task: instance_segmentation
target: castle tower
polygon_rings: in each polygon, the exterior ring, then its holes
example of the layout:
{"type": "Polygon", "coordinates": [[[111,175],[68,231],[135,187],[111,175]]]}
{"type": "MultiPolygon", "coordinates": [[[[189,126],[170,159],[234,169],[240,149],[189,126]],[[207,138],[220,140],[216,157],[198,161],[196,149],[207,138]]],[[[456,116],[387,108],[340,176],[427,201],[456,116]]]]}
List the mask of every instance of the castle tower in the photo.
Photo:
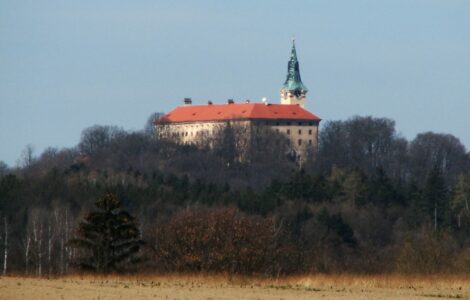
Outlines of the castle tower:
{"type": "Polygon", "coordinates": [[[286,80],[282,87],[280,91],[281,99],[281,104],[297,104],[304,108],[306,99],[306,94],[308,91],[307,87],[302,83],[299,68],[299,63],[297,57],[295,46],[295,39],[293,42],[290,59],[288,63],[288,71],[286,80]]]}

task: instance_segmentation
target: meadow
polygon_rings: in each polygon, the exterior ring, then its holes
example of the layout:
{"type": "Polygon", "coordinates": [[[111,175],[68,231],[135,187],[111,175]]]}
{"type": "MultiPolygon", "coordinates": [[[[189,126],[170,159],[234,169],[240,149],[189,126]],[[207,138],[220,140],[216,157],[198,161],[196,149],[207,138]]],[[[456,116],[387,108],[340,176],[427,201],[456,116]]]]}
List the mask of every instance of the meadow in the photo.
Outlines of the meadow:
{"type": "Polygon", "coordinates": [[[0,277],[0,299],[16,300],[21,299],[47,300],[62,299],[68,300],[73,299],[168,299],[172,300],[195,299],[213,300],[218,299],[258,299],[262,300],[319,299],[446,299],[470,299],[470,277],[445,275],[439,276],[414,276],[392,275],[370,276],[338,275],[315,275],[288,277],[276,279],[241,277],[190,275],[104,276],[80,275],[71,275],[54,278],[40,278],[16,276],[0,277]]]}

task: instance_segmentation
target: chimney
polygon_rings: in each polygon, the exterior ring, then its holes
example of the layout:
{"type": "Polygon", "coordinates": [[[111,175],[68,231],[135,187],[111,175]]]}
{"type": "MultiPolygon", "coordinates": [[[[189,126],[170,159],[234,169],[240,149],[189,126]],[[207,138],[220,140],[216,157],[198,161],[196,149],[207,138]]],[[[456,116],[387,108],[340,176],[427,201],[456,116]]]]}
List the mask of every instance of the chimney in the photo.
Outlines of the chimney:
{"type": "Polygon", "coordinates": [[[244,101],[246,102],[244,103],[250,103],[250,100],[248,99],[244,101]]]}
{"type": "Polygon", "coordinates": [[[192,105],[192,101],[191,98],[184,98],[184,105],[192,105]]]}
{"type": "Polygon", "coordinates": [[[213,102],[209,100],[208,103],[208,105],[212,105],[213,103],[213,102]]]}
{"type": "Polygon", "coordinates": [[[234,104],[234,100],[232,99],[228,99],[227,102],[229,104],[234,104]]]}

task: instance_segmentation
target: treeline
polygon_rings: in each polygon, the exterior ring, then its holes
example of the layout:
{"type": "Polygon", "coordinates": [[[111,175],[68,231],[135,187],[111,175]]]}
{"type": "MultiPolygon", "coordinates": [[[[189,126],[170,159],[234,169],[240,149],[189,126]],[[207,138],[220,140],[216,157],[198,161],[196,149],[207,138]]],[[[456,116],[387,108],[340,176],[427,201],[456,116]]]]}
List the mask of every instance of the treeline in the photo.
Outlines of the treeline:
{"type": "Polygon", "coordinates": [[[411,273],[470,272],[470,155],[457,138],[451,135],[426,132],[409,141],[397,135],[393,120],[368,117],[356,117],[345,121],[333,121],[325,124],[320,131],[320,146],[313,159],[299,166],[292,158],[284,137],[261,127],[256,130],[241,161],[232,127],[225,130],[211,143],[212,147],[180,145],[167,140],[156,140],[153,131],[129,132],[111,126],[94,126],[84,130],[79,145],[69,149],[48,149],[37,157],[30,145],[24,150],[20,167],[12,169],[0,163],[0,266],[7,272],[21,272],[29,274],[62,274],[74,270],[74,263],[81,253],[68,244],[76,236],[79,222],[93,209],[93,203],[105,193],[114,192],[122,202],[124,208],[137,218],[142,238],[146,243],[141,250],[145,259],[137,270],[154,271],[196,271],[278,275],[311,272],[406,272],[411,273]]]}

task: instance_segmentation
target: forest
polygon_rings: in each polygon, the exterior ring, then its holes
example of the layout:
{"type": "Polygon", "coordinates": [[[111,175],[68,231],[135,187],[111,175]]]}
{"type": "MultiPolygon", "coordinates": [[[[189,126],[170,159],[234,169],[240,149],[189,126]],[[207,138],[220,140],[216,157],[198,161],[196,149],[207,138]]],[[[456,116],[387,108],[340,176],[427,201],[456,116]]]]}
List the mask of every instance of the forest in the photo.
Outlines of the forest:
{"type": "Polygon", "coordinates": [[[394,120],[359,116],[346,120],[326,122],[321,126],[318,151],[312,154],[313,158],[300,165],[289,156],[289,144],[282,141],[284,137],[261,126],[253,134],[241,160],[233,128],[222,131],[209,146],[180,145],[171,141],[156,139],[151,117],[142,131],[130,132],[114,126],[94,126],[84,129],[76,147],[60,149],[49,148],[37,155],[30,144],[23,151],[19,165],[11,168],[0,161],[0,270],[5,274],[54,275],[80,271],[78,260],[90,253],[73,245],[79,243],[80,231],[90,244],[90,236],[82,233],[92,221],[96,207],[116,208],[121,204],[121,218],[136,228],[131,235],[134,259],[121,257],[122,264],[112,266],[112,272],[209,272],[235,274],[257,274],[269,276],[314,273],[352,273],[369,274],[392,273],[470,273],[470,153],[456,136],[425,131],[410,141],[396,133],[394,120]]]}

